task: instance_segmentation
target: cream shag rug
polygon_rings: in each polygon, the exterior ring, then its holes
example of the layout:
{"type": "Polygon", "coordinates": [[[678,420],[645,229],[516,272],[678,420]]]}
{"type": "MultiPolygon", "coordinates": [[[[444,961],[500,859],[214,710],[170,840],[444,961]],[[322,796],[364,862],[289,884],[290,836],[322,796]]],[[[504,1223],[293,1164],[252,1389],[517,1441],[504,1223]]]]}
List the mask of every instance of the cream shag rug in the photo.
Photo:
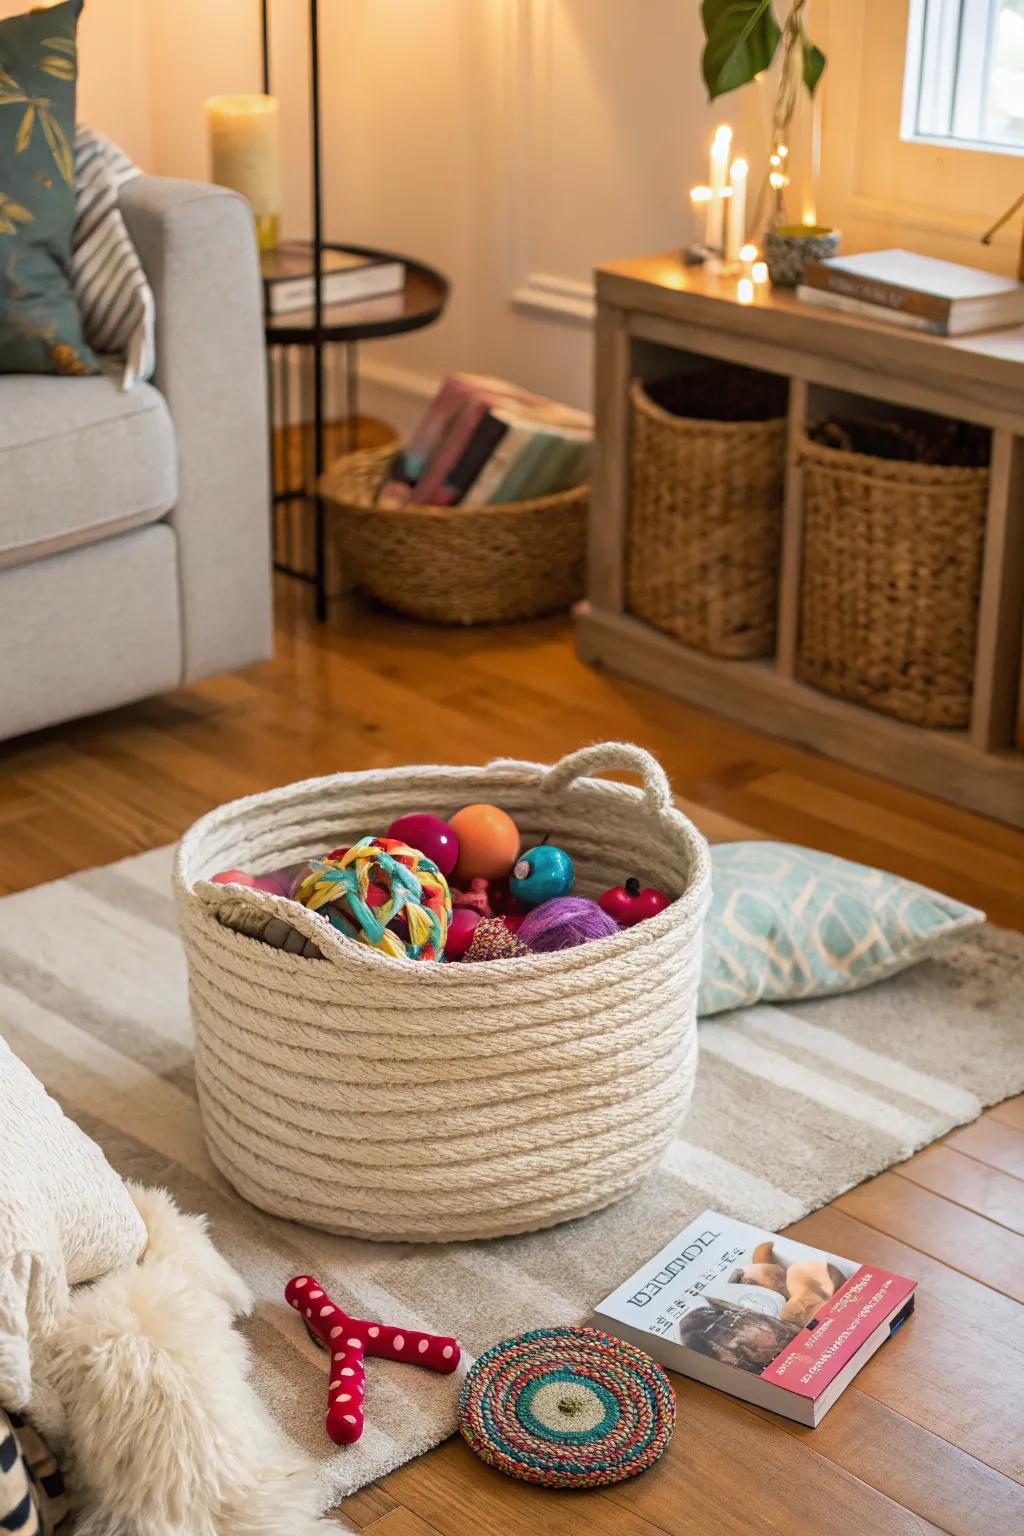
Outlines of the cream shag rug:
{"type": "Polygon", "coordinates": [[[987,927],[965,937],[944,955],[864,992],[790,1007],[760,1006],[701,1025],[701,1059],[694,1101],[661,1168],[631,1196],[600,1214],[532,1236],[440,1248],[368,1243],[328,1236],[260,1214],[233,1193],[206,1154],[197,1110],[185,973],[170,893],[171,849],[161,850],[0,900],[0,1033],[127,1177],[168,1187],[185,1208],[210,1214],[215,1241],[260,1298],[248,1330],[260,1392],[288,1434],[321,1463],[325,1497],[337,1499],[438,1443],[455,1429],[459,1380],[384,1362],[368,1362],[366,1433],[354,1447],[337,1449],[324,1436],[326,1360],[309,1341],[281,1293],[292,1273],[312,1270],[351,1312],[459,1336],[467,1352],[478,1353],[502,1337],[533,1327],[574,1322],[706,1206],[767,1227],[781,1228],[1024,1087],[1020,1000],[1024,992],[1024,936],[987,927]]]}

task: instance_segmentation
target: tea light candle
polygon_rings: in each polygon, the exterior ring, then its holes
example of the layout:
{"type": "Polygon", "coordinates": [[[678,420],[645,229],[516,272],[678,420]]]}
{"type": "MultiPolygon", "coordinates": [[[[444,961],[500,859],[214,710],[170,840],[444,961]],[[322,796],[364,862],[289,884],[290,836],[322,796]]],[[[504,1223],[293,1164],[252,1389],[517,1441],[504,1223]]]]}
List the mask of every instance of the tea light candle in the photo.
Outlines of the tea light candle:
{"type": "Polygon", "coordinates": [[[747,161],[738,158],[732,165],[730,171],[731,193],[726,214],[727,226],[725,245],[726,261],[735,261],[739,259],[741,249],[745,243],[746,211],[746,184],[748,172],[747,161]]]}
{"type": "Polygon", "coordinates": [[[744,277],[739,279],[737,286],[737,300],[742,305],[751,305],[754,301],[754,286],[751,279],[744,277]]]}
{"type": "Polygon", "coordinates": [[[724,219],[724,206],[728,191],[727,185],[728,169],[732,138],[732,128],[724,123],[716,129],[710,153],[710,169],[709,182],[712,196],[708,206],[706,245],[720,249],[723,245],[724,219]]]}
{"type": "Polygon", "coordinates": [[[751,277],[753,284],[759,286],[768,282],[768,270],[767,263],[759,260],[753,263],[751,269],[751,277]]]}
{"type": "Polygon", "coordinates": [[[277,245],[282,199],[279,104],[275,97],[253,94],[213,97],[206,102],[211,155],[211,172],[214,183],[238,191],[252,204],[261,251],[272,249],[277,245]]]}

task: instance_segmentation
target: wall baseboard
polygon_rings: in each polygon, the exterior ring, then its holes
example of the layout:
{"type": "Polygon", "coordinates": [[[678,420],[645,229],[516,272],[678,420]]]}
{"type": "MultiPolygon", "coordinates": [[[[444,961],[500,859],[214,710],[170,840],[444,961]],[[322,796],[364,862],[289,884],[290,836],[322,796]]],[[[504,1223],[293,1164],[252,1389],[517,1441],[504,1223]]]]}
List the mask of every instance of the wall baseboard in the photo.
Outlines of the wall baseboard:
{"type": "MultiPolygon", "coordinates": [[[[434,376],[376,360],[364,352],[359,359],[360,413],[382,418],[393,423],[401,435],[407,435],[421,416],[424,404],[436,391],[440,382],[434,376]]],[[[285,400],[278,399],[276,419],[278,425],[295,425],[312,420],[311,391],[300,376],[303,355],[296,349],[290,349],[288,361],[290,386],[285,392],[285,400]],[[288,408],[286,412],[281,409],[286,402],[288,408]]],[[[326,416],[330,419],[339,419],[345,415],[345,362],[343,352],[331,350],[326,360],[325,379],[326,416]]]]}

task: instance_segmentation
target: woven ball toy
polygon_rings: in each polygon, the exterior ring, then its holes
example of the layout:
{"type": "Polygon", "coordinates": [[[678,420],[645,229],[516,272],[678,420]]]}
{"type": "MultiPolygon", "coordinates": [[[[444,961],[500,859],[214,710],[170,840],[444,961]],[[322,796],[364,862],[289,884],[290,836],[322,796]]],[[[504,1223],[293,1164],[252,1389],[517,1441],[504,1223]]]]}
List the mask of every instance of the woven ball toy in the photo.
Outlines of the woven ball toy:
{"type": "Polygon", "coordinates": [[[590,1488],[625,1480],[649,1468],[665,1451],[675,1425],[675,1399],[666,1374],[647,1354],[631,1345],[590,1328],[564,1327],[530,1331],[498,1344],[479,1357],[466,1378],[460,1397],[459,1429],[467,1443],[480,1458],[508,1476],[549,1487],[590,1488]]]}
{"type": "Polygon", "coordinates": [[[322,911],[334,927],[347,936],[395,958],[407,957],[416,960],[437,960],[442,956],[452,909],[448,884],[434,862],[397,839],[364,837],[337,858],[312,859],[310,873],[295,890],[292,898],[313,911],[322,911]],[[390,926],[398,920],[407,931],[407,938],[390,926]]]}

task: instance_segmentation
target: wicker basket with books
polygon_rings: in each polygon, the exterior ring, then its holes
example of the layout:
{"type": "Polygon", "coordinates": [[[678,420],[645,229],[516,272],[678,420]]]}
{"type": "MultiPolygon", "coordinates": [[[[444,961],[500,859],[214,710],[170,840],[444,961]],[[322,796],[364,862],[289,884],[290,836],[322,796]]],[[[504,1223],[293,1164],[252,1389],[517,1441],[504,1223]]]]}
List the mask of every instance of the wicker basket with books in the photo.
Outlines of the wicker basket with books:
{"type": "Polygon", "coordinates": [[[338,461],[321,481],[321,492],[335,508],[335,534],[346,578],[391,608],[433,622],[469,625],[529,618],[566,608],[582,594],[592,421],[589,415],[487,375],[455,374],[444,382],[406,447],[397,452],[391,447],[352,454],[338,461]]]}
{"type": "Polygon", "coordinates": [[[393,448],[354,453],[339,460],[322,480],[323,494],[334,506],[334,531],[345,577],[386,606],[413,617],[443,624],[473,625],[530,618],[567,608],[582,595],[589,487],[582,485],[557,494],[514,503],[474,507],[417,505],[384,507],[375,500],[396,462],[393,448]]]}
{"type": "Polygon", "coordinates": [[[797,671],[803,682],[921,727],[966,727],[970,716],[988,486],[989,434],[969,424],[929,417],[913,423],[836,419],[815,425],[803,442],[803,571],[797,671]]]}
{"type": "Polygon", "coordinates": [[[787,385],[784,380],[748,369],[724,365],[649,384],[636,380],[632,387],[631,478],[626,561],[627,606],[634,614],[696,649],[720,657],[746,659],[770,655],[774,645],[778,564],[781,537],[787,385]]]}

